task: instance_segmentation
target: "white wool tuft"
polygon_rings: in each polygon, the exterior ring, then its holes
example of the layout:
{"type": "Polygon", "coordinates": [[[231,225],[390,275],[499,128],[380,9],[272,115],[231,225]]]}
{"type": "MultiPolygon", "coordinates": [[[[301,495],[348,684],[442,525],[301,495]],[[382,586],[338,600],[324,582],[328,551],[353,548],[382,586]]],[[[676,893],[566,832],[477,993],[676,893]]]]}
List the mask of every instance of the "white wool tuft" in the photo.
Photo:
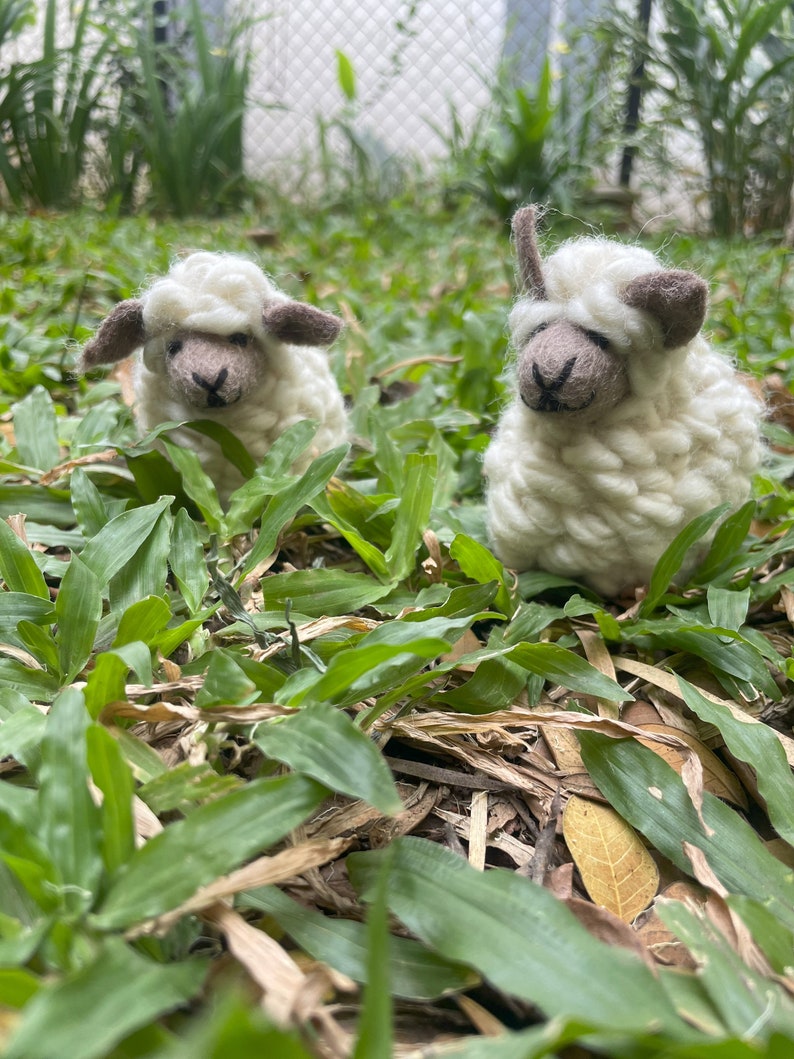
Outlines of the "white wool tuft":
{"type": "MultiPolygon", "coordinates": [[[[324,349],[284,343],[265,330],[261,319],[264,307],[290,301],[253,262],[239,255],[197,251],[175,264],[167,275],[157,279],[141,296],[147,340],[135,371],[136,416],[143,431],[151,430],[163,422],[202,419],[222,423],[241,440],[255,461],[259,462],[282,433],[296,422],[310,418],[319,425],[309,450],[292,466],[295,473],[303,472],[314,457],[348,440],[348,423],[344,403],[324,349]],[[170,335],[186,331],[225,335],[240,331],[253,335],[263,350],[260,382],[240,403],[221,408],[193,409],[170,391],[165,378],[165,347],[170,335]]],[[[193,430],[179,429],[169,436],[197,454],[206,473],[212,478],[223,500],[243,482],[242,475],[225,459],[217,443],[193,430]]]]}
{"type": "Polygon", "coordinates": [[[509,319],[514,348],[520,349],[538,325],[561,318],[604,334],[626,359],[630,395],[592,422],[533,412],[516,396],[504,413],[485,456],[489,532],[495,552],[508,567],[518,570],[539,569],[584,581],[607,596],[649,581],[654,565],[674,536],[693,518],[726,501],[736,507],[749,498],[752,477],[761,460],[760,423],[762,407],[726,361],[699,335],[681,349],[664,350],[661,328],[650,314],[622,304],[618,293],[634,277],[663,268],[649,251],[603,239],[580,239],[563,244],[543,265],[547,300],[518,299],[509,319]]]}
{"type": "Polygon", "coordinates": [[[266,305],[287,302],[287,298],[252,261],[237,255],[201,251],[193,253],[173,266],[167,275],[157,279],[144,294],[143,322],[147,335],[156,336],[178,329],[217,334],[229,334],[235,331],[249,331],[262,341],[265,335],[261,320],[262,310],[266,305]]]}

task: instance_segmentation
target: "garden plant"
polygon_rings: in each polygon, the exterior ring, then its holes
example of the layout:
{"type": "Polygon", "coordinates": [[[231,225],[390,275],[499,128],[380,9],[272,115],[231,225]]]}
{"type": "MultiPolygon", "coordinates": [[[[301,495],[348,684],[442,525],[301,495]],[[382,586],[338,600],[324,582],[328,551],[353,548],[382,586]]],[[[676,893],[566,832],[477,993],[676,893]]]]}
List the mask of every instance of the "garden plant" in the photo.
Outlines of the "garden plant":
{"type": "MultiPolygon", "coordinates": [[[[794,632],[794,436],[791,314],[794,274],[779,226],[763,238],[701,238],[664,228],[637,238],[671,265],[704,275],[712,290],[707,329],[766,401],[766,459],[744,506],[710,511],[682,529],[638,593],[613,599],[543,570],[514,574],[493,556],[485,528],[481,461],[508,393],[505,321],[515,292],[506,199],[403,174],[403,191],[359,159],[364,189],[321,205],[268,190],[235,211],[239,171],[209,163],[184,200],[151,170],[152,214],[139,206],[147,148],[133,110],[117,129],[106,207],[53,211],[89,194],[79,178],[46,204],[36,150],[49,148],[37,122],[4,128],[6,212],[0,213],[0,1013],[0,1051],[10,1059],[197,1059],[226,1056],[503,1059],[598,1056],[638,1059],[787,1059],[794,1043],[794,632]],[[289,468],[312,446],[313,423],[293,425],[258,464],[228,430],[197,420],[191,429],[216,442],[246,481],[224,502],[173,422],[138,436],[123,368],[78,375],[80,351],[115,304],[135,296],[185,248],[251,254],[292,298],[340,314],[346,329],[328,356],[347,403],[352,437],[293,474],[289,468]],[[719,519],[719,529],[695,570],[686,561],[719,519]],[[228,212],[213,218],[216,193],[228,212]]],[[[49,56],[61,66],[45,111],[67,137],[83,103],[107,121],[87,74],[54,47],[49,56]]],[[[139,85],[136,105],[160,91],[157,65],[145,72],[115,36],[106,69],[139,85]]],[[[29,8],[17,0],[0,9],[0,36],[21,30],[29,8]]],[[[572,197],[581,220],[556,216],[553,239],[586,230],[583,200],[572,197]]],[[[350,62],[338,56],[340,79],[352,121],[356,90],[350,62]]],[[[0,106],[12,105],[13,71],[0,67],[0,106]]]]}

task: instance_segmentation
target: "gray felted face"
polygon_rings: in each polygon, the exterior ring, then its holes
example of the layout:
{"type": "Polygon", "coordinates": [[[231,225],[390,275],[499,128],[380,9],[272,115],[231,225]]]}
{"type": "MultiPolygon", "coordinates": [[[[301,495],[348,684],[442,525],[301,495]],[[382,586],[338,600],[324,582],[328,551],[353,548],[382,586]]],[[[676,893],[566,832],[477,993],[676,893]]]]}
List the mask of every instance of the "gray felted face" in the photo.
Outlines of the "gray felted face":
{"type": "Polygon", "coordinates": [[[257,343],[247,334],[241,333],[225,336],[189,332],[176,335],[167,342],[165,349],[165,367],[170,391],[173,395],[196,409],[221,408],[234,404],[246,397],[260,381],[262,352],[257,343]]]}
{"type": "Polygon", "coordinates": [[[561,413],[594,416],[615,405],[628,392],[628,380],[622,359],[613,352],[604,336],[588,332],[565,320],[558,320],[536,332],[520,353],[518,363],[518,386],[522,401],[531,410],[544,413],[561,413]]]}

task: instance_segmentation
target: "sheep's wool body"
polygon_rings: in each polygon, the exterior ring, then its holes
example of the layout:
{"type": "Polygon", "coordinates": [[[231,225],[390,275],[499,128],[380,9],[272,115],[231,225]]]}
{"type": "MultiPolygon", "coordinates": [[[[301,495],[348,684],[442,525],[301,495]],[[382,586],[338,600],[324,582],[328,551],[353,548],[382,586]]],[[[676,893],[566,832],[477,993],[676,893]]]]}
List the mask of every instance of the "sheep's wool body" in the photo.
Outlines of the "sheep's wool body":
{"type": "Polygon", "coordinates": [[[540,569],[580,580],[609,596],[648,580],[660,555],[680,530],[696,516],[726,501],[736,507],[749,498],[751,479],[760,462],[760,404],[726,361],[699,335],[683,348],[664,350],[661,326],[648,314],[620,302],[619,288],[636,276],[661,267],[649,252],[596,238],[567,243],[543,264],[547,301],[518,301],[510,318],[514,343],[519,349],[533,329],[553,319],[566,319],[604,334],[625,357],[631,393],[594,421],[530,411],[517,396],[505,411],[485,457],[488,523],[494,550],[506,565],[515,570],[540,569]]]}
{"type": "MultiPolygon", "coordinates": [[[[293,466],[294,472],[303,472],[314,457],[347,440],[348,426],[344,404],[324,350],[310,346],[299,346],[279,341],[266,331],[262,322],[263,308],[290,301],[254,263],[236,255],[196,252],[174,266],[166,276],[156,280],[143,296],[143,317],[146,333],[153,336],[146,342],[135,373],[136,413],[140,427],[149,431],[162,422],[207,419],[228,427],[243,443],[256,463],[260,461],[283,431],[302,419],[312,419],[319,424],[310,448],[293,466]],[[172,336],[185,330],[222,335],[244,332],[251,334],[263,349],[260,382],[243,400],[225,407],[195,410],[164,385],[166,347],[172,336]]],[[[240,472],[225,459],[217,443],[192,430],[174,430],[170,438],[197,454],[206,473],[213,479],[223,499],[244,482],[240,472]]]]}

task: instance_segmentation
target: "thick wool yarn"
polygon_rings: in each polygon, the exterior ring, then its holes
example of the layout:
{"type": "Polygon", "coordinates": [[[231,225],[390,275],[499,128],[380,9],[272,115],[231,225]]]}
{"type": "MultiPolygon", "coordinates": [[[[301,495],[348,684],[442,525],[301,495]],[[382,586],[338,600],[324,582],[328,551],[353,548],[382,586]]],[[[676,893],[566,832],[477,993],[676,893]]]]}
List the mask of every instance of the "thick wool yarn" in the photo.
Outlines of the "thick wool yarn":
{"type": "Polygon", "coordinates": [[[705,309],[705,286],[689,273],[667,272],[650,252],[598,237],[567,241],[543,264],[534,247],[534,214],[526,209],[516,216],[516,241],[525,292],[509,316],[512,344],[521,356],[516,376],[519,393],[505,411],[485,456],[488,526],[495,553],[512,570],[541,569],[582,581],[608,597],[646,583],[662,551],[692,518],[724,502],[737,506],[749,498],[751,479],[760,462],[760,405],[729,364],[698,332],[681,344],[681,337],[699,329],[705,309]],[[592,371],[564,353],[584,335],[605,354],[592,371]],[[543,340],[547,330],[557,359],[550,370],[543,340]],[[688,288],[681,301],[677,287],[688,288]]]}
{"type": "MultiPolygon", "coordinates": [[[[292,301],[251,261],[239,255],[197,252],[176,263],[166,276],[156,279],[139,299],[119,304],[84,351],[83,368],[124,357],[141,347],[134,374],[135,418],[144,432],[164,422],[206,419],[226,425],[243,443],[255,461],[260,461],[275,441],[291,425],[307,418],[319,423],[311,448],[292,468],[301,472],[315,456],[346,440],[348,427],[343,401],[323,348],[335,338],[340,326],[336,318],[304,304],[292,301]]],[[[194,451],[224,500],[244,480],[212,440],[190,429],[179,429],[169,437],[194,451]]]]}

